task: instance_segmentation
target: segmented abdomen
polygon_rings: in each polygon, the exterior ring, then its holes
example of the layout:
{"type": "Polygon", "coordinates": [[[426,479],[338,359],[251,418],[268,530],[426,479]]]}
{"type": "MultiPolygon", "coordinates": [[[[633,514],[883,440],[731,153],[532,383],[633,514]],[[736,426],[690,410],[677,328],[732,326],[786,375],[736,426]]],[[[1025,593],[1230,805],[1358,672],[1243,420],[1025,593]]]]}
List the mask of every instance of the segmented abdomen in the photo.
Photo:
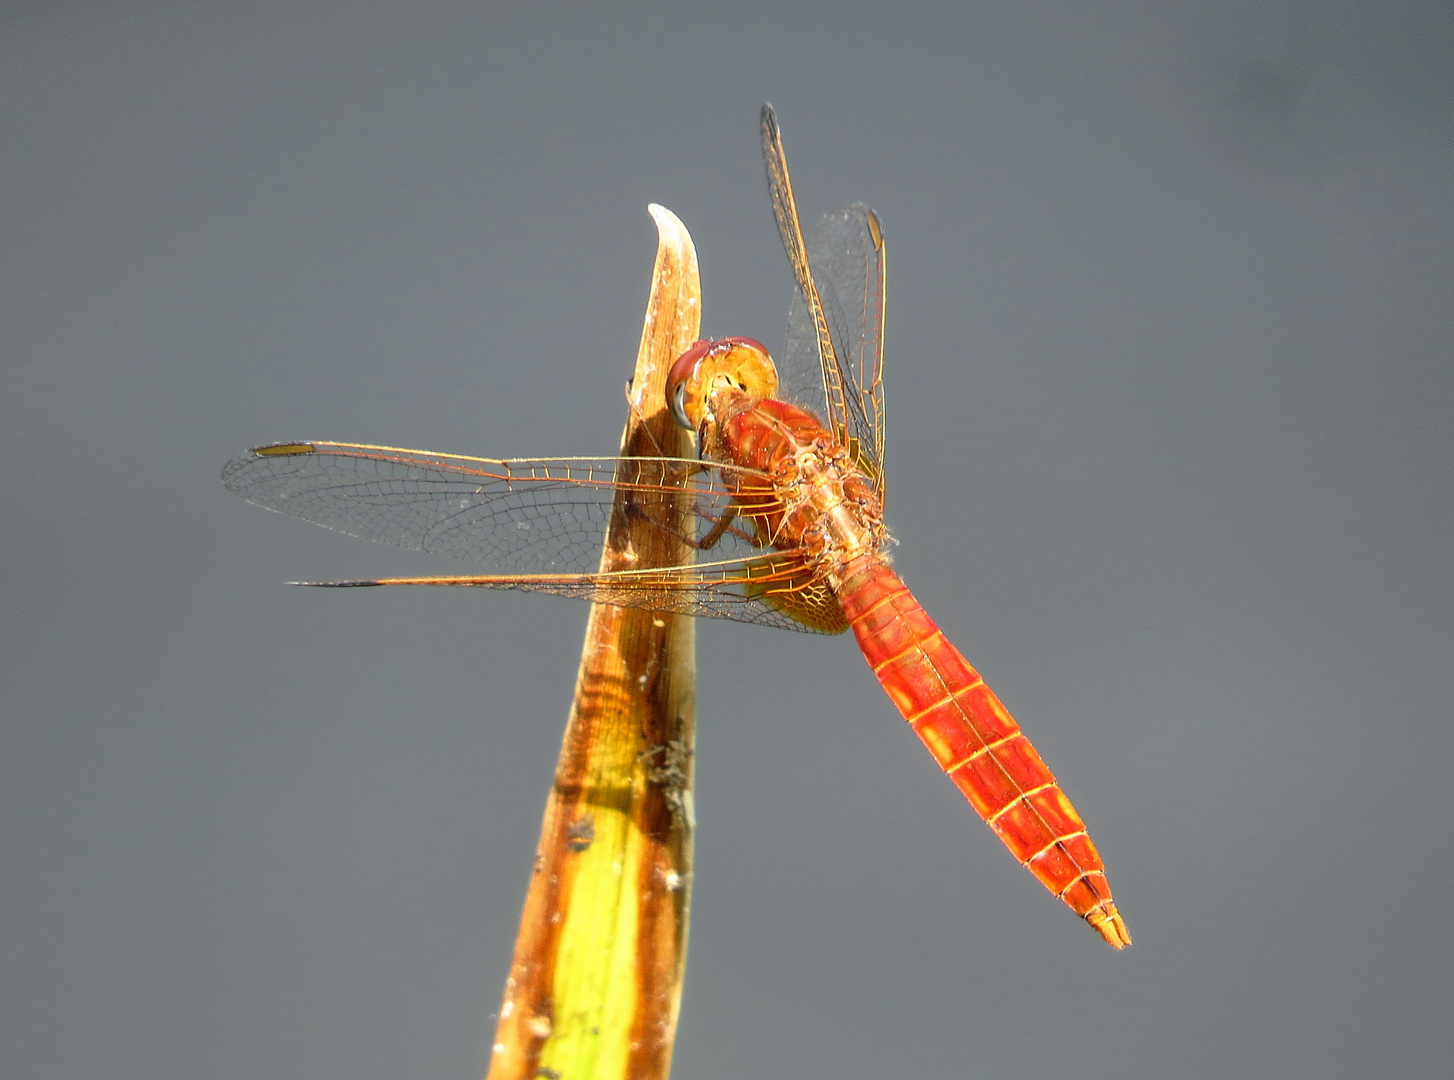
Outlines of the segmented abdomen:
{"type": "Polygon", "coordinates": [[[864,654],[886,692],[942,768],[1017,859],[1049,889],[1086,920],[1116,949],[1131,943],[1127,929],[1111,897],[1102,862],[1082,820],[1033,746],[983,679],[947,639],[890,567],[874,559],[849,577],[837,595],[864,654]]]}

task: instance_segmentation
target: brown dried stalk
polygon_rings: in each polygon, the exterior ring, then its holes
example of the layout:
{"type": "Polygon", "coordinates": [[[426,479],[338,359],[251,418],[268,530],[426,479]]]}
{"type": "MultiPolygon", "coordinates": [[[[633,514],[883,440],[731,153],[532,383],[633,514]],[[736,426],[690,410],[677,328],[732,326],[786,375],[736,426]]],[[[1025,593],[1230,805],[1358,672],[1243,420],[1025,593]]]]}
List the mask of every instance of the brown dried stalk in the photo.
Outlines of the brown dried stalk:
{"type": "MultiPolygon", "coordinates": [[[[500,1016],[487,1080],[663,1080],[669,1072],[685,965],[692,863],[692,787],[695,709],[694,619],[684,616],[599,605],[591,608],[576,691],[549,800],[500,1016]]],[[[676,425],[665,408],[664,381],[669,366],[698,337],[700,288],[695,250],[687,230],[668,209],[652,205],[660,240],[635,374],[628,390],[630,415],[622,441],[622,455],[687,457],[693,453],[690,434],[676,425]]],[[[672,565],[692,559],[689,546],[627,511],[624,494],[618,494],[601,564],[602,570],[672,565]]],[[[691,535],[688,499],[679,507],[684,535],[691,535]]]]}

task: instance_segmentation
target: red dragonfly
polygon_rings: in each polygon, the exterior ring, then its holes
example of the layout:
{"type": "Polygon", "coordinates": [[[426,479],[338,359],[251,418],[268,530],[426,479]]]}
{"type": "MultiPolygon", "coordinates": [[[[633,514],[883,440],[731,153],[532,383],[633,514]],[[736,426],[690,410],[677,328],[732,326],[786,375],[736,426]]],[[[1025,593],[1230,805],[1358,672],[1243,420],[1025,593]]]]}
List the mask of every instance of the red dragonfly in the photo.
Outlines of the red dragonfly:
{"type": "Polygon", "coordinates": [[[875,212],[858,203],[824,216],[809,241],[801,228],[775,114],[764,106],[761,133],[774,213],[797,283],[785,360],[779,369],[759,342],[741,337],[699,342],[677,360],[667,378],[668,406],[678,421],[696,433],[701,458],[545,458],[497,460],[337,442],[296,442],[259,447],[227,464],[226,487],[256,504],[366,539],[473,560],[515,572],[302,583],[336,588],[401,584],[475,586],[544,592],[606,603],[835,634],[851,628],[883,689],[944,771],[1020,863],[1119,950],[1131,942],[1085,824],[1003,704],[911,595],[890,565],[883,515],[884,461],[883,331],[885,264],[883,235],[875,212]],[[597,566],[615,504],[703,553],[691,564],[600,572],[597,566]]]}

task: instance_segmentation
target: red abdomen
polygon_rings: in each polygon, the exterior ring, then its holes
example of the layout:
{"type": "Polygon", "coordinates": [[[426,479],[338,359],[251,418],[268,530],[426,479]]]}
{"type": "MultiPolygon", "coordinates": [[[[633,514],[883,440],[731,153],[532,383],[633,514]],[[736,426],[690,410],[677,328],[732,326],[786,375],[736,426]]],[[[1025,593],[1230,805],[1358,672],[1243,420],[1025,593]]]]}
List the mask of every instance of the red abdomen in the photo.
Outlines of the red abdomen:
{"type": "Polygon", "coordinates": [[[945,772],[1022,865],[1094,927],[1110,945],[1119,949],[1130,943],[1129,933],[1112,899],[1100,857],[1080,817],[1033,746],[983,679],[943,634],[889,566],[875,560],[848,577],[837,595],[865,656],[886,692],[945,772]]]}

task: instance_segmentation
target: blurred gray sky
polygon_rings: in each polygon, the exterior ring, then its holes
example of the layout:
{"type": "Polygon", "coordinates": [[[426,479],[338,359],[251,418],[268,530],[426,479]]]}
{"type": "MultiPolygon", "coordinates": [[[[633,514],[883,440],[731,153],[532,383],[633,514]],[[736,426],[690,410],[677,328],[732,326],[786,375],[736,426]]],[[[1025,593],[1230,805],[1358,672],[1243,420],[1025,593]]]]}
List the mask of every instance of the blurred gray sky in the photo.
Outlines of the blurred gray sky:
{"type": "Polygon", "coordinates": [[[703,260],[705,331],[782,341],[790,289],[757,158],[757,108],[776,104],[806,216],[861,199],[881,212],[889,242],[890,514],[902,574],[1017,714],[1091,824],[1137,944],[1116,956],[1009,859],[898,721],[850,643],[716,623],[700,631],[699,866],[677,1074],[683,1077],[1434,1077],[1447,1067],[1451,790],[1451,220],[1454,10],[1436,3],[722,4],[191,3],[0,4],[4,147],[0,211],[5,700],[0,729],[0,1074],[17,1080],[476,1077],[482,1073],[579,650],[585,607],[528,595],[290,591],[282,581],[448,568],[262,512],[221,489],[221,463],[252,444],[286,438],[338,438],[495,456],[614,451],[656,242],[644,206],[661,201],[689,224],[703,260]]]}

